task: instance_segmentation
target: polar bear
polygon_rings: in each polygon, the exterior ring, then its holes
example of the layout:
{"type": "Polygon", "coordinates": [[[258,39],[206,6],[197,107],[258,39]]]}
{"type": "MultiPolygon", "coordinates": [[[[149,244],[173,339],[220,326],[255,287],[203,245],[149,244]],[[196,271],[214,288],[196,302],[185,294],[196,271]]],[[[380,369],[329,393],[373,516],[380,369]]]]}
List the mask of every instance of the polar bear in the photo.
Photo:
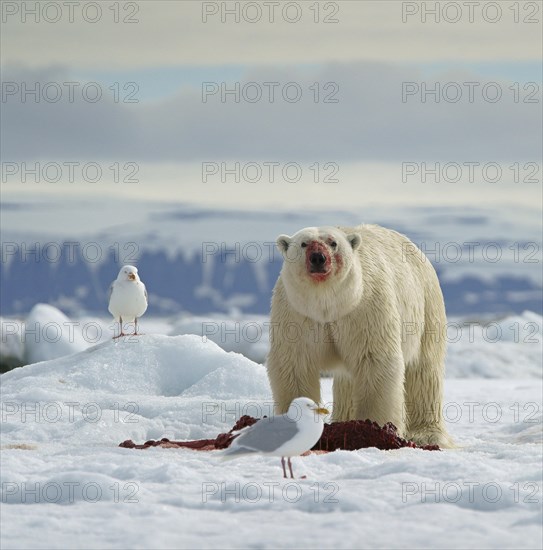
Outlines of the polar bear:
{"type": "Polygon", "coordinates": [[[353,228],[308,227],[291,236],[278,236],[277,245],[283,256],[283,266],[273,292],[270,325],[270,351],[266,362],[277,413],[285,413],[294,398],[304,396],[320,402],[320,373],[333,374],[333,420],[369,419],[382,425],[392,421],[400,435],[421,444],[436,444],[442,447],[454,446],[445,427],[442,412],[446,318],[443,297],[435,270],[423,253],[406,236],[380,226],[364,224],[353,228]]]}

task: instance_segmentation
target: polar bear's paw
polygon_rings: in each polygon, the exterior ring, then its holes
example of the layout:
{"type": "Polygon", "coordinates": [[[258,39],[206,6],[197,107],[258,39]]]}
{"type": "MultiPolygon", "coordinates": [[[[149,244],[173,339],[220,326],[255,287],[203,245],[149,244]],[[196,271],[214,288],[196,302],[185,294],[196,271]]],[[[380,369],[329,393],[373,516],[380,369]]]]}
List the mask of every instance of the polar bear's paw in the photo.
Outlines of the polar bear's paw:
{"type": "Polygon", "coordinates": [[[437,445],[443,449],[449,448],[447,449],[455,448],[456,446],[452,439],[445,430],[438,427],[425,427],[421,428],[417,428],[413,430],[409,430],[407,434],[407,439],[415,443],[420,446],[433,445],[437,445]]]}

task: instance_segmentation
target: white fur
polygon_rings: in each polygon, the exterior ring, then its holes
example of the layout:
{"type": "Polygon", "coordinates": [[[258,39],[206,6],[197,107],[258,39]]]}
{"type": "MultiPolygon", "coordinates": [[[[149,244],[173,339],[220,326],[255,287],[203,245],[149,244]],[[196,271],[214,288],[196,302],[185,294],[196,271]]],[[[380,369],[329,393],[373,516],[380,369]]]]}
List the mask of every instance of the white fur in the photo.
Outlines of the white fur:
{"type": "Polygon", "coordinates": [[[442,419],[442,390],[444,370],[446,318],[443,299],[436,273],[428,259],[404,236],[394,231],[372,225],[362,225],[355,228],[312,227],[301,230],[291,237],[282,234],[276,242],[284,257],[284,264],[273,294],[271,313],[271,348],[267,363],[269,377],[278,413],[285,413],[294,397],[305,396],[320,402],[320,373],[334,373],[334,420],[371,419],[382,425],[387,422],[394,423],[402,435],[422,444],[438,444],[443,447],[453,446],[442,419]],[[318,282],[308,273],[304,244],[315,243],[326,248],[332,258],[331,273],[326,280],[318,282]]]}

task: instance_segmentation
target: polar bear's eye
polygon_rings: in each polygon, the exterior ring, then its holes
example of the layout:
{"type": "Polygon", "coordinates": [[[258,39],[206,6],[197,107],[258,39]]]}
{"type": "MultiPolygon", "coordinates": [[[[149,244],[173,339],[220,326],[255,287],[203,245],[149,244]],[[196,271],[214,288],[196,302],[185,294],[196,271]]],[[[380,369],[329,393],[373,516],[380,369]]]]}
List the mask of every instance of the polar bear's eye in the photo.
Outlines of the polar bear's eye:
{"type": "Polygon", "coordinates": [[[337,243],[336,241],[332,241],[330,244],[330,245],[332,248],[336,248],[337,247],[337,243]]]}
{"type": "Polygon", "coordinates": [[[307,247],[307,243],[303,242],[301,244],[302,249],[303,248],[307,247]]]}

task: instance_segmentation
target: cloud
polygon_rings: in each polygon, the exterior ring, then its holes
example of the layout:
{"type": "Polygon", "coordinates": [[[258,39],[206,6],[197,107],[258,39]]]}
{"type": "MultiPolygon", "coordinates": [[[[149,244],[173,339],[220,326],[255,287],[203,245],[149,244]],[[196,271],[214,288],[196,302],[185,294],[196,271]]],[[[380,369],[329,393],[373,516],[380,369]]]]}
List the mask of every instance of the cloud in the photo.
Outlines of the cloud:
{"type": "Polygon", "coordinates": [[[391,1],[279,2],[258,2],[147,1],[118,3],[110,2],[79,2],[70,13],[69,2],[16,2],[5,0],[2,4],[2,57],[5,64],[31,64],[34,68],[64,63],[80,67],[100,69],[119,67],[128,68],[157,66],[236,64],[320,63],[329,61],[350,62],[365,60],[396,62],[450,60],[532,60],[541,58],[540,13],[530,13],[530,7],[521,2],[418,2],[391,1]],[[430,12],[436,4],[440,7],[437,15],[430,12]],[[210,14],[203,23],[202,10],[210,14]],[[225,13],[237,7],[238,13],[225,13]],[[271,9],[274,13],[273,23],[269,14],[271,9]],[[30,11],[39,6],[37,15],[30,11]]]}
{"type": "MultiPolygon", "coordinates": [[[[83,84],[74,88],[74,101],[70,102],[65,82],[74,82],[74,71],[67,68],[4,69],[3,86],[9,83],[46,86],[50,82],[60,85],[63,97],[53,104],[29,95],[24,103],[20,92],[3,96],[2,156],[5,161],[28,159],[79,159],[108,160],[129,159],[144,162],[190,162],[257,159],[291,161],[403,161],[433,159],[480,161],[489,160],[538,161],[542,147],[541,124],[541,101],[536,94],[534,103],[523,102],[531,92],[520,85],[516,92],[509,82],[499,81],[487,88],[486,101],[482,91],[493,79],[459,71],[423,79],[418,68],[379,62],[336,63],[300,70],[294,67],[249,66],[239,84],[239,102],[233,94],[210,93],[203,103],[201,87],[183,86],[175,95],[159,101],[131,103],[117,102],[107,84],[101,85],[102,99],[95,103],[82,100],[83,84]],[[441,87],[437,103],[435,94],[422,92],[424,83],[434,89],[437,81],[441,87]],[[499,101],[491,102],[497,88],[503,95],[499,101]],[[447,101],[444,97],[454,98],[459,92],[461,96],[458,102],[447,101]],[[407,86],[416,92],[401,97],[407,86]],[[473,102],[469,98],[470,87],[465,82],[472,82],[473,102]],[[337,103],[324,103],[325,97],[337,99],[337,103]],[[260,91],[262,99],[251,102],[260,91]],[[275,100],[269,101],[272,86],[275,100]],[[291,101],[301,91],[298,101],[291,101]]],[[[211,91],[220,90],[222,83],[218,81],[208,85],[211,91]]],[[[227,89],[233,89],[235,83],[227,82],[227,89]]]]}

